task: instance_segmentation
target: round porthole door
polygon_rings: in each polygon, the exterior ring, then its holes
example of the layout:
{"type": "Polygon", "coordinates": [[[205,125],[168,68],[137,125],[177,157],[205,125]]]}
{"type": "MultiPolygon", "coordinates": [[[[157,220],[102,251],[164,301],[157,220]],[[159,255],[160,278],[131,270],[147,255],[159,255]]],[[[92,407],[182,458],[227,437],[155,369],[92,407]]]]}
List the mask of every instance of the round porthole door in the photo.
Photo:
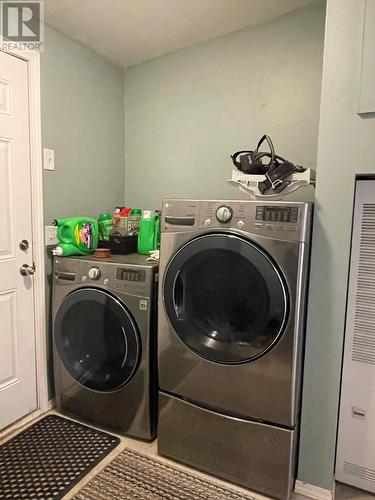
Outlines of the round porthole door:
{"type": "Polygon", "coordinates": [[[163,286],[163,296],[166,312],[176,334],[187,347],[199,355],[213,362],[235,364],[253,361],[268,352],[276,343],[282,334],[288,317],[289,297],[287,288],[281,272],[271,258],[255,244],[237,235],[226,233],[199,236],[185,244],[172,258],[166,270],[163,286]]]}
{"type": "Polygon", "coordinates": [[[141,347],[139,333],[135,322],[131,314],[122,302],[107,292],[99,289],[83,288],[70,293],[63,301],[56,315],[54,326],[54,340],[57,351],[63,364],[72,377],[82,385],[97,391],[113,391],[125,385],[132,377],[137,367],[141,354],[141,347]]]}

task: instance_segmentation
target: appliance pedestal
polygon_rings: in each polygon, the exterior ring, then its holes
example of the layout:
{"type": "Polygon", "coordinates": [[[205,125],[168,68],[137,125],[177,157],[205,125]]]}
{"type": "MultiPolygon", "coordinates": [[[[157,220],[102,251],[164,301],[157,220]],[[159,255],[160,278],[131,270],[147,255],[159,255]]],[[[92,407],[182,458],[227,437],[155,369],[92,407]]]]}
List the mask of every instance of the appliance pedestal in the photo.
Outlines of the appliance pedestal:
{"type": "Polygon", "coordinates": [[[288,429],[220,414],[167,394],[159,392],[159,412],[158,449],[159,454],[247,488],[284,500],[289,498],[294,484],[294,454],[296,435],[295,430],[288,429]]]}

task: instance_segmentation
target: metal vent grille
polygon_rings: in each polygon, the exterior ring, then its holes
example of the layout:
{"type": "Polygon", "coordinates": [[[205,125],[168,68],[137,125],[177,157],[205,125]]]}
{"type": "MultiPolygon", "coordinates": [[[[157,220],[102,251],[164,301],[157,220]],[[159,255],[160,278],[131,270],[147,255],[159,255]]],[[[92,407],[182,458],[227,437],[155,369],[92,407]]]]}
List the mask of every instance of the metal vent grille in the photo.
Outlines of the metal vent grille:
{"type": "Polygon", "coordinates": [[[371,203],[363,203],[360,236],[359,255],[357,283],[352,352],[352,360],[370,364],[375,364],[375,204],[371,203]]]}
{"type": "Polygon", "coordinates": [[[349,474],[363,480],[375,483],[375,470],[367,468],[348,462],[344,461],[344,466],[343,468],[345,473],[349,474]]]}

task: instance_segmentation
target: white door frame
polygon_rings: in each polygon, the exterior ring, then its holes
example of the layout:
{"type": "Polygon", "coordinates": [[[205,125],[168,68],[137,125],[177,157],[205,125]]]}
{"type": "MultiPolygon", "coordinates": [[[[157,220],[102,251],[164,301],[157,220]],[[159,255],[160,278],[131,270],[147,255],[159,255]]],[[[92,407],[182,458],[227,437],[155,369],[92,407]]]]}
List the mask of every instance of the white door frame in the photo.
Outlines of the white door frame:
{"type": "Polygon", "coordinates": [[[32,248],[36,272],[33,277],[34,283],[34,304],[36,360],[37,400],[37,413],[43,413],[49,409],[48,394],[47,359],[46,324],[45,293],[44,233],[43,202],[42,150],[41,133],[41,109],[40,86],[40,52],[29,50],[3,50],[2,45],[3,40],[0,35],[0,50],[27,62],[28,68],[29,115],[30,129],[30,163],[31,185],[32,215],[32,248]]]}

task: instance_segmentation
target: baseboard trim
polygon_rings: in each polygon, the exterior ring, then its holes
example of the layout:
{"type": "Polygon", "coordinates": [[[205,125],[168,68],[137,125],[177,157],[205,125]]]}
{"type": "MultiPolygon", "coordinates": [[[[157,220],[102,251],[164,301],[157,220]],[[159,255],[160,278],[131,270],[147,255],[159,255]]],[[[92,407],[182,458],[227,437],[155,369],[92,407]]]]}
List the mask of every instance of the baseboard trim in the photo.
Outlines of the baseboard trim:
{"type": "Polygon", "coordinates": [[[333,491],[322,488],[311,484],[296,480],[294,492],[298,494],[303,495],[309,498],[316,500],[334,500],[334,495],[333,491]]]}
{"type": "Polygon", "coordinates": [[[53,398],[48,401],[48,411],[49,411],[56,407],[56,402],[55,398],[53,398]]]}
{"type": "Polygon", "coordinates": [[[38,409],[23,417],[2,430],[0,432],[0,441],[2,442],[8,439],[24,427],[53,409],[56,405],[55,398],[53,398],[48,401],[48,405],[46,410],[38,409]]]}
{"type": "Polygon", "coordinates": [[[40,417],[44,412],[38,409],[34,411],[5,428],[0,432],[0,441],[2,442],[13,436],[16,433],[23,427],[28,424],[40,417]]]}

